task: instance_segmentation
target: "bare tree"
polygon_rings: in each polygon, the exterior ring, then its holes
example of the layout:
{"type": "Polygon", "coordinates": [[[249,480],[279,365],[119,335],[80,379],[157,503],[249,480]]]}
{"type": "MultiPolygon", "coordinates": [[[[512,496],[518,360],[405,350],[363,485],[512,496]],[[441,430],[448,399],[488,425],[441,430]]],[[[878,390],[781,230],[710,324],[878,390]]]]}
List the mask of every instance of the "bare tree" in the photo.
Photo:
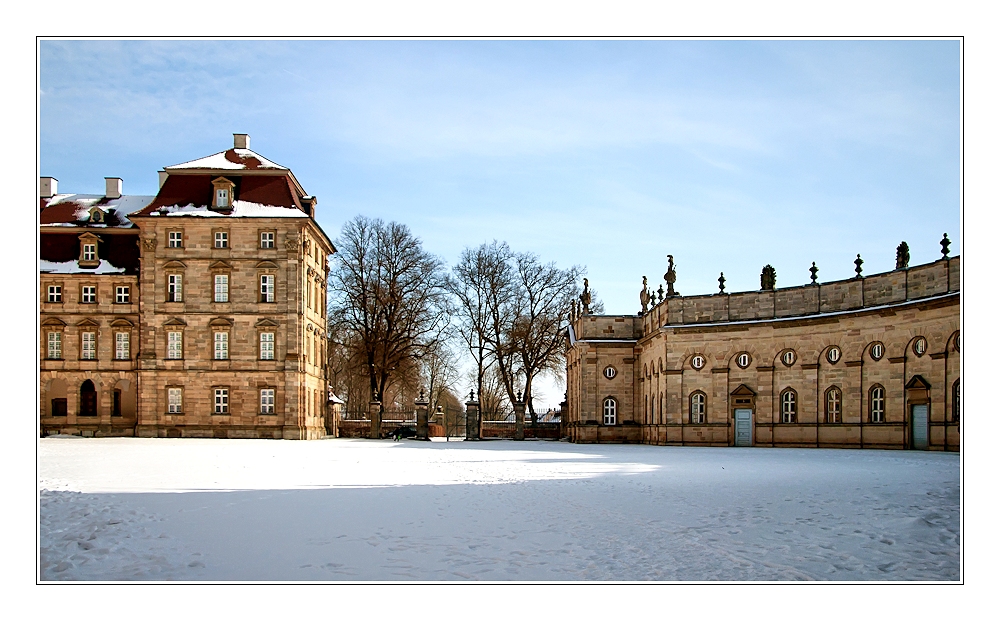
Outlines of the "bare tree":
{"type": "Polygon", "coordinates": [[[522,301],[519,314],[514,324],[512,339],[520,360],[520,369],[524,379],[524,398],[533,424],[537,423],[537,414],[534,409],[532,394],[533,381],[540,374],[557,370],[562,359],[563,328],[568,318],[570,307],[576,297],[577,284],[582,272],[577,266],[562,270],[553,263],[543,264],[537,256],[531,253],[520,253],[516,257],[517,284],[522,301]]]}
{"type": "Polygon", "coordinates": [[[562,343],[561,333],[577,291],[577,283],[582,271],[575,266],[563,271],[551,263],[544,263],[533,253],[513,253],[505,243],[494,241],[473,249],[466,249],[458,265],[454,268],[449,287],[459,301],[462,337],[477,365],[477,385],[480,395],[484,393],[488,371],[493,368],[510,403],[515,402],[521,391],[534,423],[537,419],[532,400],[532,385],[537,376],[546,372],[555,372],[559,365],[562,343]]]}
{"type": "Polygon", "coordinates": [[[444,273],[440,260],[423,250],[420,242],[405,225],[357,216],[343,226],[337,246],[340,251],[335,255],[330,284],[332,312],[330,316],[338,322],[332,331],[340,331],[347,337],[344,341],[354,348],[353,357],[367,372],[370,397],[382,403],[380,411],[384,411],[386,392],[394,376],[398,376],[435,342],[448,318],[448,301],[444,288],[444,273]]]}

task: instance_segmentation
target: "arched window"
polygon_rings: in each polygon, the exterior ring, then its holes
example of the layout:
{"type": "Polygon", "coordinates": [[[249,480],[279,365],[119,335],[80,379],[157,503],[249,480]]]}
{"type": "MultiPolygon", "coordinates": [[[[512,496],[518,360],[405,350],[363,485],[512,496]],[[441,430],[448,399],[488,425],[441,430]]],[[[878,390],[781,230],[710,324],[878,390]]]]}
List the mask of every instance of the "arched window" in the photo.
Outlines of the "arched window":
{"type": "Polygon", "coordinates": [[[875,423],[881,423],[885,422],[885,412],[886,408],[885,399],[885,389],[880,385],[873,385],[869,392],[869,402],[870,422],[875,423]]]}
{"type": "Polygon", "coordinates": [[[952,416],[953,422],[959,423],[961,410],[960,401],[960,394],[961,382],[958,378],[953,385],[952,391],[953,395],[952,406],[952,416]]]}
{"type": "Polygon", "coordinates": [[[617,415],[617,403],[615,399],[610,396],[603,401],[603,420],[605,425],[616,425],[617,415]]]}
{"type": "Polygon", "coordinates": [[[780,394],[781,414],[781,423],[792,423],[796,422],[796,407],[797,396],[794,390],[790,389],[787,389],[780,394]]]}
{"type": "Polygon", "coordinates": [[[690,422],[693,424],[704,424],[706,419],[706,394],[700,391],[696,391],[690,395],[690,422]]]}
{"type": "Polygon", "coordinates": [[[88,379],[83,382],[80,389],[80,407],[79,416],[97,416],[97,395],[94,383],[88,379]]]}
{"type": "Polygon", "coordinates": [[[840,389],[836,386],[832,386],[825,392],[825,419],[827,423],[837,423],[841,422],[841,412],[842,394],[840,389]]]}

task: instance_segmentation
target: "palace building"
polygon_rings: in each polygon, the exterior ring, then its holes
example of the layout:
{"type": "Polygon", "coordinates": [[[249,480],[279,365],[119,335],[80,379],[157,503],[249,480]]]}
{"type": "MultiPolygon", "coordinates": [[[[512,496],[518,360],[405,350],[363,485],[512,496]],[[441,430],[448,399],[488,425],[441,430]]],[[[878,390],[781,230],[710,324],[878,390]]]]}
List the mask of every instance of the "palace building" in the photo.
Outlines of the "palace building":
{"type": "Polygon", "coordinates": [[[251,151],[247,134],[235,134],[233,149],[162,169],[157,196],[123,196],[121,178],[107,178],[105,195],[58,194],[55,178],[42,177],[40,190],[40,433],[94,436],[205,437],[311,439],[326,435],[327,393],[325,383],[327,259],[336,249],[315,219],[316,199],[306,193],[291,171],[251,151]]]}
{"type": "Polygon", "coordinates": [[[721,291],[715,295],[681,296],[672,292],[676,276],[671,262],[666,275],[667,295],[653,296],[644,283],[639,299],[644,309],[637,315],[590,315],[587,285],[571,317],[566,354],[567,400],[562,417],[573,442],[628,442],[666,445],[899,448],[958,451],[960,447],[961,358],[960,353],[960,257],[948,258],[948,236],[944,236],[941,260],[911,268],[905,243],[897,250],[897,270],[862,278],[859,255],[856,279],[825,283],[814,282],[800,287],[774,288],[774,268],[764,267],[761,291],[731,293],[721,291]]]}

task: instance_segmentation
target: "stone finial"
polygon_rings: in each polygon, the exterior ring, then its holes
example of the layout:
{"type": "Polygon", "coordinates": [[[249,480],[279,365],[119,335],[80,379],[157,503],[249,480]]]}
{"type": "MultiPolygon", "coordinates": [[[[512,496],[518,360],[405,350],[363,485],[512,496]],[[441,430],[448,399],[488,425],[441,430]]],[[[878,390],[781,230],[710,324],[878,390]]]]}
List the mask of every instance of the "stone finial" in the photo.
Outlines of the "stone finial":
{"type": "Polygon", "coordinates": [[[720,271],[720,276],[718,280],[719,284],[719,294],[724,294],[725,290],[725,284],[726,280],[724,277],[724,273],[720,271]]]}
{"type": "Polygon", "coordinates": [[[592,299],[591,294],[589,288],[589,282],[587,278],[583,278],[584,286],[583,291],[579,297],[582,304],[583,308],[582,314],[585,315],[589,314],[589,308],[592,299]]]}
{"type": "Polygon", "coordinates": [[[865,262],[861,258],[859,253],[854,263],[856,267],[855,271],[856,273],[856,278],[862,278],[862,264],[865,262]]]}
{"type": "Polygon", "coordinates": [[[662,284],[661,284],[658,289],[658,298],[659,302],[662,302],[664,298],[664,292],[662,284]]]}
{"type": "Polygon", "coordinates": [[[522,403],[523,401],[523,395],[522,391],[518,391],[516,398],[516,400],[518,403],[522,403]]]}
{"type": "Polygon", "coordinates": [[[947,233],[944,233],[943,237],[940,243],[941,247],[941,250],[943,258],[948,258],[949,253],[949,249],[951,242],[948,238],[947,233]]]}
{"type": "Polygon", "coordinates": [[[817,267],[815,262],[812,262],[812,265],[809,271],[811,275],[811,282],[810,284],[814,285],[818,285],[817,278],[817,274],[819,270],[817,267]]]}
{"type": "Polygon", "coordinates": [[[649,292],[648,285],[647,277],[643,275],[643,285],[640,293],[641,313],[642,315],[646,314],[651,297],[649,292]]]}
{"type": "Polygon", "coordinates": [[[908,245],[905,241],[902,241],[896,249],[896,269],[904,269],[908,268],[909,261],[910,257],[908,245]]]}
{"type": "Polygon", "coordinates": [[[474,389],[472,389],[471,391],[470,389],[469,402],[476,402],[474,389]]]}
{"type": "Polygon", "coordinates": [[[760,278],[761,286],[761,290],[774,290],[776,282],[776,270],[769,264],[763,267],[760,278]]]}
{"type": "Polygon", "coordinates": [[[664,275],[664,279],[667,284],[667,289],[666,296],[671,297],[679,294],[674,289],[674,284],[676,281],[676,274],[674,260],[672,255],[667,255],[668,261],[668,267],[667,271],[664,275]]]}

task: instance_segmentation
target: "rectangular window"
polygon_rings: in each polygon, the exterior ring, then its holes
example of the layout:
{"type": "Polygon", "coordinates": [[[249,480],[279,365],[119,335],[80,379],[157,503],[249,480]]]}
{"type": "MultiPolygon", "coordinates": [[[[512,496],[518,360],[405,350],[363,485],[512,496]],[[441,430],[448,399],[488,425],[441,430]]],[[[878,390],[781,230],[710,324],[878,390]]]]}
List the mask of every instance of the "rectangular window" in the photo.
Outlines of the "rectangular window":
{"type": "Polygon", "coordinates": [[[214,281],[215,286],[214,291],[214,302],[229,302],[229,290],[228,283],[229,285],[228,275],[224,274],[215,274],[214,281]]]}
{"type": "Polygon", "coordinates": [[[265,332],[260,334],[260,360],[274,360],[274,333],[265,332]]]}
{"type": "Polygon", "coordinates": [[[214,359],[219,360],[225,360],[229,358],[228,345],[228,332],[214,332],[214,359]]]}
{"type": "Polygon", "coordinates": [[[216,388],[214,391],[214,414],[229,414],[229,393],[228,388],[216,388]]]}
{"type": "Polygon", "coordinates": [[[260,302],[274,302],[274,275],[262,275],[260,278],[260,302]]]}
{"type": "Polygon", "coordinates": [[[275,247],[274,244],[275,232],[261,232],[261,238],[260,247],[263,249],[272,249],[275,247]]]}
{"type": "Polygon", "coordinates": [[[182,413],[182,388],[168,388],[168,413],[174,414],[175,413],[182,413]]]}
{"type": "Polygon", "coordinates": [[[49,285],[48,288],[48,302],[62,303],[61,290],[61,285],[49,285]]]}
{"type": "Polygon", "coordinates": [[[260,414],[274,414],[275,410],[274,401],[275,390],[272,388],[260,389],[260,414]]]}
{"type": "Polygon", "coordinates": [[[97,257],[96,254],[96,244],[83,244],[83,261],[95,261],[97,257]]]}
{"type": "Polygon", "coordinates": [[[168,233],[168,248],[182,248],[182,232],[178,231],[172,231],[168,233]]]}
{"type": "Polygon", "coordinates": [[[119,360],[126,360],[130,358],[129,336],[130,338],[129,332],[115,332],[115,358],[119,360]]]}
{"type": "Polygon", "coordinates": [[[62,354],[61,341],[62,333],[60,332],[49,332],[47,339],[47,359],[62,359],[62,354]]]}
{"type": "Polygon", "coordinates": [[[90,360],[96,359],[96,332],[82,332],[81,349],[81,359],[90,360]]]}
{"type": "Polygon", "coordinates": [[[130,286],[116,286],[116,303],[122,304],[126,304],[130,303],[130,286]]]}
{"type": "Polygon", "coordinates": [[[228,232],[215,232],[215,248],[228,248],[228,232]]]}
{"type": "Polygon", "coordinates": [[[216,189],[216,206],[220,207],[224,207],[229,205],[229,194],[227,189],[216,189]]]}
{"type": "Polygon", "coordinates": [[[81,303],[96,303],[97,299],[96,292],[96,286],[83,286],[81,294],[81,303]]]}
{"type": "Polygon", "coordinates": [[[167,349],[167,359],[181,359],[183,356],[183,349],[182,332],[177,331],[175,332],[168,332],[167,349]]]}
{"type": "Polygon", "coordinates": [[[178,302],[182,301],[182,274],[172,274],[168,275],[167,294],[167,302],[178,302]]]}

